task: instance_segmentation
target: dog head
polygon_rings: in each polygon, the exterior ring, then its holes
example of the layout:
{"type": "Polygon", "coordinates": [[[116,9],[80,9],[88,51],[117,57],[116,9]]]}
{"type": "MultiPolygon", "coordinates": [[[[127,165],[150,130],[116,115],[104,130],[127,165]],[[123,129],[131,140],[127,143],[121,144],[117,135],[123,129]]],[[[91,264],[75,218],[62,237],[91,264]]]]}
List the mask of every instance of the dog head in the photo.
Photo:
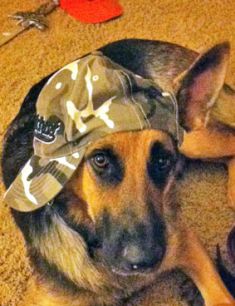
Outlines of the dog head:
{"type": "MultiPolygon", "coordinates": [[[[75,225],[85,218],[95,234],[94,242],[88,245],[89,254],[94,261],[102,263],[110,270],[121,275],[126,275],[146,272],[160,265],[164,257],[167,246],[167,227],[170,219],[174,220],[177,213],[177,208],[171,200],[178,160],[177,152],[174,143],[168,135],[159,131],[148,130],[141,132],[127,132],[110,135],[94,143],[87,152],[84,162],[67,188],[74,195],[76,200],[70,203],[67,210],[70,223],[75,225]]],[[[89,226],[83,225],[89,234],[89,226]]]]}
{"type": "Polygon", "coordinates": [[[171,265],[172,254],[178,229],[177,221],[178,215],[178,207],[174,197],[174,188],[175,180],[180,164],[180,159],[175,142],[167,133],[154,130],[145,130],[137,132],[122,132],[109,135],[93,143],[87,151],[83,161],[70,181],[59,195],[54,199],[54,203],[33,212],[26,213],[13,211],[16,222],[23,232],[30,257],[35,268],[43,278],[60,288],[75,292],[80,288],[95,292],[102,296],[114,296],[118,299],[131,293],[155,281],[156,275],[171,265]]]}
{"type": "Polygon", "coordinates": [[[104,294],[107,289],[110,293],[111,288],[121,294],[129,294],[153,282],[157,274],[171,265],[169,258],[174,250],[174,239],[177,234],[178,205],[175,201],[174,192],[175,179],[180,167],[180,160],[174,140],[166,133],[154,130],[147,130],[136,132],[122,132],[109,135],[95,142],[88,149],[81,165],[63,191],[54,201],[53,205],[45,207],[33,213],[14,213],[18,222],[24,230],[30,253],[36,269],[54,282],[58,281],[68,288],[80,287],[104,294]]]}

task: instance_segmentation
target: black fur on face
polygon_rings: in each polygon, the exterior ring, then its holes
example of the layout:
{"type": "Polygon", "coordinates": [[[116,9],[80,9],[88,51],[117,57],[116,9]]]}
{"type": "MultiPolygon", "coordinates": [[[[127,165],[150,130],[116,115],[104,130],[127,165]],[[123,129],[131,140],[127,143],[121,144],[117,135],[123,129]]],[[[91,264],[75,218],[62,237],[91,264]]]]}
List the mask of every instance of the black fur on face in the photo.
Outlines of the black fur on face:
{"type": "Polygon", "coordinates": [[[148,163],[147,164],[147,168],[148,174],[151,179],[155,185],[157,187],[161,189],[164,187],[167,181],[169,175],[171,171],[175,168],[176,160],[176,155],[171,152],[168,150],[166,150],[162,144],[158,142],[155,142],[152,146],[148,163]]]}

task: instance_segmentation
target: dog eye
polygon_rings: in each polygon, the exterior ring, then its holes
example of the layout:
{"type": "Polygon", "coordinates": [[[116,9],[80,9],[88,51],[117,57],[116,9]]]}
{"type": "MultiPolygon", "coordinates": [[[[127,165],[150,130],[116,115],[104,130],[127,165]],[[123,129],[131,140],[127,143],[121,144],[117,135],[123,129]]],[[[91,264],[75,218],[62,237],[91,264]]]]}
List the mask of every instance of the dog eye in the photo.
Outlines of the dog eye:
{"type": "Polygon", "coordinates": [[[112,149],[108,148],[104,148],[102,149],[94,150],[87,159],[88,162],[92,169],[94,174],[99,181],[103,184],[110,185],[115,185],[121,182],[123,178],[124,174],[124,168],[121,160],[119,157],[112,149]]]}
{"type": "Polygon", "coordinates": [[[153,144],[150,152],[150,156],[149,160],[147,164],[147,168],[148,174],[151,179],[158,189],[159,188],[163,188],[165,185],[168,179],[169,175],[171,171],[174,167],[176,162],[176,155],[172,152],[166,149],[165,148],[161,143],[157,141],[153,144]]]}
{"type": "Polygon", "coordinates": [[[168,170],[171,166],[171,162],[170,158],[164,157],[159,157],[156,161],[156,167],[157,167],[159,171],[163,171],[168,170]]]}
{"type": "Polygon", "coordinates": [[[107,168],[109,164],[109,160],[107,156],[103,153],[97,153],[96,155],[92,157],[92,161],[94,165],[95,166],[101,169],[107,168]]]}

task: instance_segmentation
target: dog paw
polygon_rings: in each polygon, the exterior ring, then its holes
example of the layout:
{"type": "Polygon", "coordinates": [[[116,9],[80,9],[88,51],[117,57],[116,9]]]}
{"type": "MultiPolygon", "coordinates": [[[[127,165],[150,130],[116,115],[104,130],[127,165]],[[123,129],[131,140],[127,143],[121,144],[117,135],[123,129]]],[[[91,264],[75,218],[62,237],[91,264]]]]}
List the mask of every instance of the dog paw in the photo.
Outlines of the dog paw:
{"type": "Polygon", "coordinates": [[[204,304],[203,299],[199,291],[192,281],[188,279],[185,279],[180,286],[181,296],[190,306],[203,306],[204,304]]]}

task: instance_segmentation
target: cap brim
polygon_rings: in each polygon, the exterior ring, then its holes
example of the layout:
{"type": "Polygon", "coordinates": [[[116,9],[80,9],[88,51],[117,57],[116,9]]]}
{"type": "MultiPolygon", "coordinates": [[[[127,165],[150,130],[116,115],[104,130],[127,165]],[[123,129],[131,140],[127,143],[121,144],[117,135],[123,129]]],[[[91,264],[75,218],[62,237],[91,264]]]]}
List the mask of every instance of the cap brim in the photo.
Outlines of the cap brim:
{"type": "Polygon", "coordinates": [[[23,212],[29,212],[41,208],[54,198],[62,189],[76,170],[83,158],[85,151],[85,147],[79,149],[79,151],[68,156],[50,159],[41,158],[35,155],[32,156],[22,169],[14,181],[4,195],[4,201],[13,209],[23,212]]]}

